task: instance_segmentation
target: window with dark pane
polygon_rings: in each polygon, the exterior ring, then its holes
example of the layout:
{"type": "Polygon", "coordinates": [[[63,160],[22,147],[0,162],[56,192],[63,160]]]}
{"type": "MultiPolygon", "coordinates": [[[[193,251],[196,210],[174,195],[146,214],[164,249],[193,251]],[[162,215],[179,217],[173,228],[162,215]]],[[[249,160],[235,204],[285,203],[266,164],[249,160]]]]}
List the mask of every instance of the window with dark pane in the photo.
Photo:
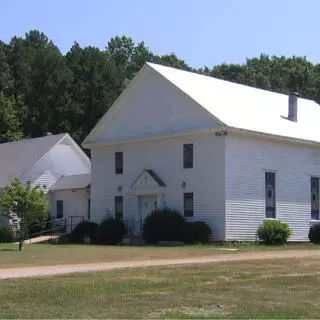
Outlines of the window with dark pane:
{"type": "Polygon", "coordinates": [[[91,218],[91,201],[89,197],[87,204],[88,219],[89,221],[91,218]]]}
{"type": "Polygon", "coordinates": [[[184,144],[183,147],[183,162],[184,168],[193,168],[193,144],[184,144]]]}
{"type": "Polygon", "coordinates": [[[194,194],[192,193],[184,193],[184,216],[187,217],[193,217],[194,211],[193,209],[194,205],[194,194]]]}
{"type": "Polygon", "coordinates": [[[273,172],[265,172],[265,204],[266,210],[265,215],[266,213],[266,218],[275,218],[276,216],[276,199],[275,178],[275,173],[273,172]]]}
{"type": "Polygon", "coordinates": [[[319,178],[315,177],[311,177],[311,219],[314,220],[319,220],[319,178]]]}
{"type": "Polygon", "coordinates": [[[56,203],[56,214],[57,214],[56,218],[58,219],[63,218],[63,200],[57,200],[56,203]]]}
{"type": "Polygon", "coordinates": [[[115,173],[118,174],[122,174],[123,172],[123,152],[116,152],[115,155],[115,173]]]}
{"type": "Polygon", "coordinates": [[[119,219],[122,219],[123,217],[123,196],[116,196],[115,199],[115,217],[119,219]]]}

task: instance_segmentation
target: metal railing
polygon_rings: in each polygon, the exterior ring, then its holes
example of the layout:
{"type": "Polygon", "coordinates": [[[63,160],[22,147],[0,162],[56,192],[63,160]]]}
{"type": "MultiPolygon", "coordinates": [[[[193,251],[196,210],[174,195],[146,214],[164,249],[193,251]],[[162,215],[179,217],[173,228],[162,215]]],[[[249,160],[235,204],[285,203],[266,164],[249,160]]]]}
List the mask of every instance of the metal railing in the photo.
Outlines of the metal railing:
{"type": "Polygon", "coordinates": [[[84,221],[84,217],[80,216],[70,216],[66,217],[52,220],[45,222],[31,225],[33,229],[38,227],[42,230],[35,232],[30,232],[29,235],[29,239],[34,238],[41,236],[51,236],[52,238],[56,236],[61,236],[67,234],[69,234],[75,227],[79,223],[84,221]]]}
{"type": "Polygon", "coordinates": [[[123,221],[126,228],[126,232],[125,237],[130,239],[131,240],[143,239],[143,221],[141,220],[137,221],[136,219],[132,218],[124,218],[123,221]]]}
{"type": "MultiPolygon", "coordinates": [[[[30,232],[27,238],[31,239],[42,236],[50,236],[52,240],[52,238],[69,234],[73,230],[77,224],[84,221],[84,217],[80,216],[69,216],[63,218],[51,220],[41,223],[31,225],[34,230],[38,227],[42,230],[34,232],[30,232]]],[[[143,221],[138,221],[134,218],[124,218],[123,221],[126,228],[126,233],[125,237],[131,240],[138,240],[143,238],[143,221]]]]}

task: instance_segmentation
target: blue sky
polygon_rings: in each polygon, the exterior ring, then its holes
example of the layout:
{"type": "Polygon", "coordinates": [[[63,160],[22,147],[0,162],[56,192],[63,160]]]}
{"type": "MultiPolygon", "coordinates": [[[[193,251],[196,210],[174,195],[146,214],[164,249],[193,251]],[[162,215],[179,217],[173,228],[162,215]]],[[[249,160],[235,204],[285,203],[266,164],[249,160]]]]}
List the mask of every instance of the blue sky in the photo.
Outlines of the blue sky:
{"type": "Polygon", "coordinates": [[[173,52],[193,67],[212,66],[223,62],[243,63],[246,57],[254,57],[264,53],[271,55],[283,55],[288,56],[297,55],[305,56],[314,63],[319,63],[320,49],[319,33],[320,21],[319,17],[320,7],[320,0],[183,0],[124,0],[120,1],[102,0],[0,0],[0,40],[8,42],[13,35],[21,36],[31,29],[37,29],[45,33],[64,53],[77,41],[83,46],[91,45],[104,48],[110,38],[116,35],[129,35],[136,41],[143,40],[154,53],[163,54],[173,52]]]}

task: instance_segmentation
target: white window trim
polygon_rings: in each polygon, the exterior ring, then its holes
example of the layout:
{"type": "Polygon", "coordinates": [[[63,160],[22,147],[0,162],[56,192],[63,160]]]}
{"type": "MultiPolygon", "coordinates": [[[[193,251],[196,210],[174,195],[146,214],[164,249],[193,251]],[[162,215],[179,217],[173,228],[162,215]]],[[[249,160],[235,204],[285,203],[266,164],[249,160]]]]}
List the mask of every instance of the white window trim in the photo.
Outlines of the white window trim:
{"type": "Polygon", "coordinates": [[[183,200],[182,198],[183,204],[183,217],[186,219],[193,219],[195,215],[195,193],[192,191],[183,191],[183,200]],[[184,196],[185,194],[189,194],[189,193],[193,195],[193,203],[192,212],[192,216],[185,216],[185,211],[184,200],[184,196]]]}
{"type": "Polygon", "coordinates": [[[185,170],[186,171],[195,169],[195,151],[196,147],[195,146],[195,141],[189,140],[185,140],[187,141],[182,141],[182,159],[184,159],[184,145],[187,144],[192,144],[193,146],[193,167],[191,168],[184,168],[184,161],[182,161],[182,165],[181,166],[182,170],[185,170]]]}
{"type": "MultiPolygon", "coordinates": [[[[266,217],[264,218],[264,220],[271,220],[271,221],[280,221],[280,219],[277,217],[276,218],[268,218],[266,217]]],[[[276,212],[277,213],[277,212],[276,212]]],[[[276,215],[277,215],[277,214],[276,215]]]]}

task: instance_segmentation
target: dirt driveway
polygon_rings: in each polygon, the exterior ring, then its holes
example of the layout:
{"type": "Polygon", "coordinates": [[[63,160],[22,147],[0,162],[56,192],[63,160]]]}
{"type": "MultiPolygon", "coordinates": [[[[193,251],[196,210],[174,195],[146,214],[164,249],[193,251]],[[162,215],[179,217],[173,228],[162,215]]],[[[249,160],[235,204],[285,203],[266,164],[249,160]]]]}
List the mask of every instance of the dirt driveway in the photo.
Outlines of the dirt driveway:
{"type": "Polygon", "coordinates": [[[107,263],[77,264],[73,265],[63,265],[31,267],[20,268],[0,269],[0,279],[22,278],[31,277],[50,276],[74,273],[98,271],[104,271],[129,268],[136,268],[158,266],[165,266],[208,263],[251,260],[271,259],[294,258],[301,259],[307,257],[316,257],[320,258],[320,250],[288,250],[286,251],[281,250],[277,251],[260,252],[242,253],[238,253],[230,255],[220,255],[212,257],[176,259],[134,261],[107,263]]]}

